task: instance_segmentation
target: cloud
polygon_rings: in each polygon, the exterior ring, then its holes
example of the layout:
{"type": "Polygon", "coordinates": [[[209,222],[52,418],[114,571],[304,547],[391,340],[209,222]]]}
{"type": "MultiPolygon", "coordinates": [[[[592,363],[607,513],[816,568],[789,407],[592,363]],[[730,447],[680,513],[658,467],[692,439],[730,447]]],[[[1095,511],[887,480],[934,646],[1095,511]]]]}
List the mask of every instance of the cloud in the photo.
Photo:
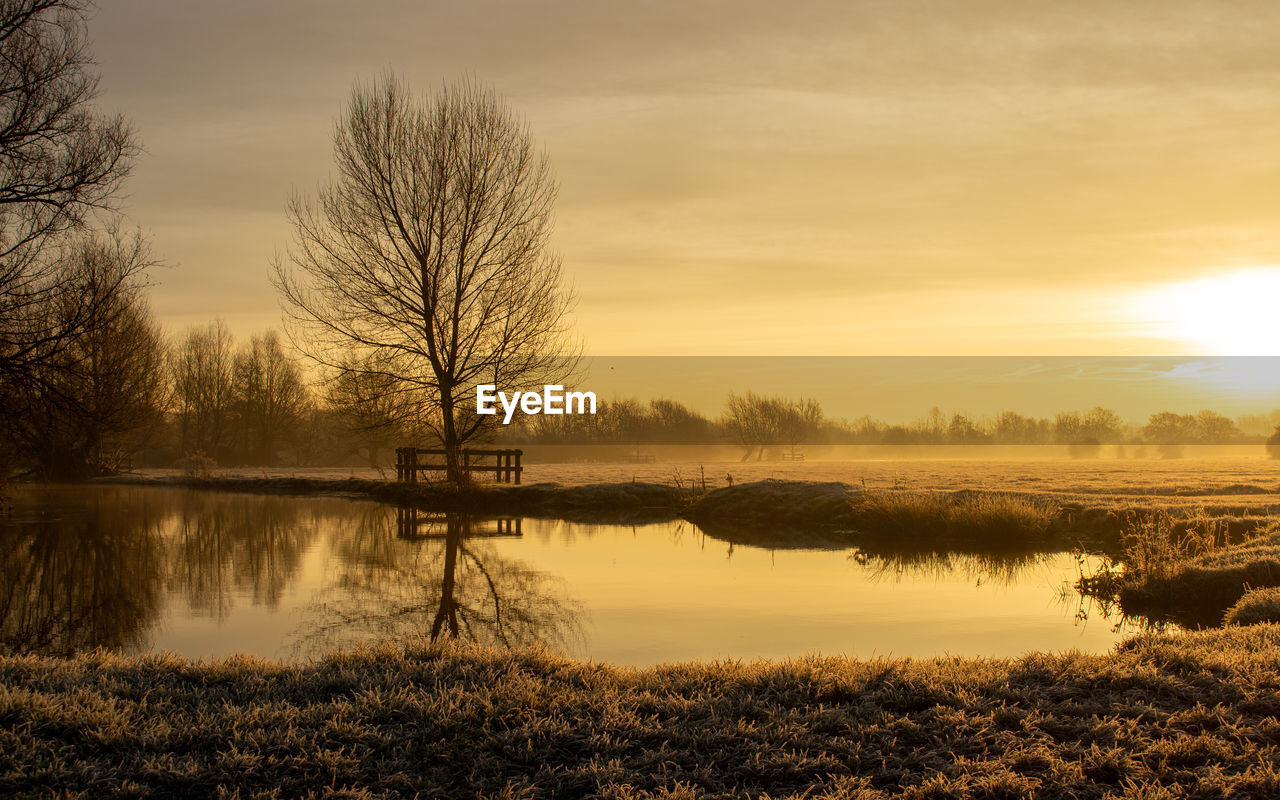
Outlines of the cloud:
{"type": "MultiPolygon", "coordinates": [[[[1223,266],[1280,262],[1280,235],[1272,222],[1280,188],[1274,121],[1280,114],[1280,8],[1265,2],[815,2],[408,2],[112,2],[91,22],[109,106],[136,119],[150,151],[133,184],[132,212],[182,274],[181,282],[270,325],[276,309],[264,279],[248,299],[217,294],[229,271],[258,275],[286,238],[284,197],[328,178],[331,124],[354,82],[391,67],[422,91],[465,73],[494,84],[525,114],[552,157],[562,186],[556,243],[583,294],[587,338],[618,338],[606,325],[632,299],[672,289],[661,306],[675,319],[704,312],[708,295],[729,307],[752,307],[767,297],[783,318],[798,318],[816,295],[855,305],[864,297],[895,298],[897,316],[907,323],[959,292],[1093,292],[1099,298],[1136,284],[1191,278],[1223,266]],[[201,238],[189,230],[214,222],[220,227],[201,238]]],[[[1003,326],[984,316],[957,320],[974,348],[1006,346],[993,330],[1020,323],[1014,308],[1003,326]]],[[[1066,340],[1097,344],[1068,310],[1044,318],[1066,340]]]]}

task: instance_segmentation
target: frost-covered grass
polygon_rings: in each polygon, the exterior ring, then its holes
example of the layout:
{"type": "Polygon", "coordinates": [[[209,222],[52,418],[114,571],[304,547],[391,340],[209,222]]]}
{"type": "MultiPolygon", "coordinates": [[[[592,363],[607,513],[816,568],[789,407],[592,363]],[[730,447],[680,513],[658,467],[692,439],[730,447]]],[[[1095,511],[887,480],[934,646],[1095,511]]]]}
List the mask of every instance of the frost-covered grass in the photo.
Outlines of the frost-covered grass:
{"type": "Polygon", "coordinates": [[[1122,526],[1123,555],[1092,575],[1082,577],[1079,587],[1083,593],[1119,601],[1124,611],[1157,618],[1168,618],[1197,626],[1222,624],[1225,612],[1251,589],[1280,586],[1280,523],[1268,519],[1248,520],[1208,517],[1179,518],[1162,510],[1154,513],[1130,514],[1122,526]]]}
{"type": "Polygon", "coordinates": [[[867,492],[853,504],[856,527],[870,531],[931,540],[942,538],[969,541],[978,540],[993,544],[1035,540],[1047,534],[1058,513],[1058,505],[1047,498],[1025,494],[977,492],[936,493],[899,491],[895,492],[867,492]]]}
{"type": "Polygon", "coordinates": [[[1224,623],[1230,625],[1250,625],[1262,623],[1280,623],[1280,586],[1271,588],[1253,589],[1245,593],[1241,599],[1226,612],[1224,623]]]}
{"type": "Polygon", "coordinates": [[[299,667],[243,658],[197,664],[166,656],[134,658],[97,654],[66,660],[30,657],[0,658],[0,792],[7,795],[128,796],[565,797],[1073,797],[1276,796],[1280,791],[1280,625],[1132,639],[1111,655],[1035,654],[1014,660],[963,659],[858,661],[841,658],[670,665],[638,670],[586,664],[536,652],[501,652],[461,646],[357,651],[299,667]]]}

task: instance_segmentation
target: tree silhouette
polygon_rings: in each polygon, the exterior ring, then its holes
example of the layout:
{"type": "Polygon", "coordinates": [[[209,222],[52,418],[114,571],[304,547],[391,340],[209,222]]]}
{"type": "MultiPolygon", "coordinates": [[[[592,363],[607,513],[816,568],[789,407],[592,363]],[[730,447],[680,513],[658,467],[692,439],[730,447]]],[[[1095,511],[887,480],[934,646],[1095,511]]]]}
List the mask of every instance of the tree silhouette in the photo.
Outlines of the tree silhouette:
{"type": "Polygon", "coordinates": [[[492,91],[469,82],[447,86],[432,98],[418,100],[392,75],[369,87],[357,87],[334,133],[338,178],[312,198],[295,196],[288,207],[296,238],[286,257],[276,261],[275,281],[284,298],[292,335],[299,347],[338,380],[355,371],[362,389],[379,392],[368,401],[381,403],[387,423],[432,431],[446,451],[446,479],[461,482],[459,449],[494,418],[473,413],[476,384],[495,384],[504,390],[564,381],[576,360],[577,345],[569,339],[566,317],[572,298],[562,287],[561,261],[547,250],[556,188],[546,157],[536,152],[528,130],[492,91]]]}

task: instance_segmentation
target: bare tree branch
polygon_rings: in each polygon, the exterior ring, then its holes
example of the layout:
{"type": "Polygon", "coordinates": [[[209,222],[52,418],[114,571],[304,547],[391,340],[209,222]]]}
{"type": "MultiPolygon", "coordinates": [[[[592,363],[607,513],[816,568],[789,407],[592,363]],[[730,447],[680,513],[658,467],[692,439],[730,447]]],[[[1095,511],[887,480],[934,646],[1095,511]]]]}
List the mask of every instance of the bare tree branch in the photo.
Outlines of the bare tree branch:
{"type": "Polygon", "coordinates": [[[287,327],[295,346],[330,371],[334,395],[375,408],[378,424],[411,434],[430,430],[449,453],[449,480],[462,480],[457,453],[463,443],[482,433],[486,418],[471,413],[476,383],[514,387],[565,381],[573,371],[580,348],[567,327],[572,294],[564,288],[561,261],[548,250],[556,188],[546,156],[536,151],[526,124],[516,118],[492,90],[467,82],[444,87],[436,96],[418,101],[390,74],[371,86],[357,86],[335,130],[336,180],[312,197],[295,196],[288,206],[295,233],[293,244],[275,266],[275,283],[284,300],[287,327]]]}

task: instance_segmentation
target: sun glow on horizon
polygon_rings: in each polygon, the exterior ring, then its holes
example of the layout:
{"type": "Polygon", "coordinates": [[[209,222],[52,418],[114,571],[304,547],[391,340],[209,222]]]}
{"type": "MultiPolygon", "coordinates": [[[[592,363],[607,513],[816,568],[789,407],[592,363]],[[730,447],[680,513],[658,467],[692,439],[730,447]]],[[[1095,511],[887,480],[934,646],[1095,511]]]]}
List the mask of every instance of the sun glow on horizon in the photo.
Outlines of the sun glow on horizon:
{"type": "Polygon", "coordinates": [[[1129,316],[1154,336],[1184,343],[1200,355],[1227,356],[1265,356],[1280,355],[1280,266],[1270,265],[1171,284],[1142,292],[1134,297],[1128,310],[1129,316]]]}

